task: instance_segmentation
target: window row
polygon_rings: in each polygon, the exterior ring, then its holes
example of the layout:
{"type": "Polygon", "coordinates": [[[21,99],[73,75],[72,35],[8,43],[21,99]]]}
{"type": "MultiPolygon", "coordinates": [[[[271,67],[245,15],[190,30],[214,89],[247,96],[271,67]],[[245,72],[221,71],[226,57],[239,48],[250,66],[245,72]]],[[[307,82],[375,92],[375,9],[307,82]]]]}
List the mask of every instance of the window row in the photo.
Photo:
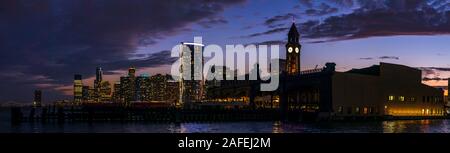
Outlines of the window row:
{"type": "MultiPolygon", "coordinates": [[[[388,97],[388,101],[392,102],[396,101],[403,102],[415,102],[418,100],[414,97],[410,97],[406,98],[405,96],[396,96],[398,97],[391,95],[389,96],[388,97]]],[[[420,102],[437,102],[435,103],[443,102],[443,98],[438,96],[422,96],[422,101],[420,102]]]]}
{"type": "Polygon", "coordinates": [[[339,106],[337,112],[339,114],[362,114],[366,115],[373,114],[379,114],[379,110],[375,107],[348,107],[344,108],[343,106],[339,106]]]}

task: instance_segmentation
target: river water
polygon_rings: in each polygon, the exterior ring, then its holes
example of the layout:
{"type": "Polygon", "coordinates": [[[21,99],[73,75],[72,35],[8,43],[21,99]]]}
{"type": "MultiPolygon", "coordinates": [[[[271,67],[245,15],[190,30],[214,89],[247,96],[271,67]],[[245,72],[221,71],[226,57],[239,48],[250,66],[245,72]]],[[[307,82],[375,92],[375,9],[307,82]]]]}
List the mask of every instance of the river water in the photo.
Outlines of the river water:
{"type": "Polygon", "coordinates": [[[156,123],[134,122],[127,122],[123,123],[117,122],[96,122],[91,124],[82,122],[61,124],[53,123],[24,123],[12,126],[10,122],[9,110],[0,110],[0,133],[450,133],[450,120],[407,120],[385,121],[357,122],[332,122],[310,123],[288,123],[276,121],[266,122],[216,122],[206,123],[202,122],[184,123],[156,123]]]}

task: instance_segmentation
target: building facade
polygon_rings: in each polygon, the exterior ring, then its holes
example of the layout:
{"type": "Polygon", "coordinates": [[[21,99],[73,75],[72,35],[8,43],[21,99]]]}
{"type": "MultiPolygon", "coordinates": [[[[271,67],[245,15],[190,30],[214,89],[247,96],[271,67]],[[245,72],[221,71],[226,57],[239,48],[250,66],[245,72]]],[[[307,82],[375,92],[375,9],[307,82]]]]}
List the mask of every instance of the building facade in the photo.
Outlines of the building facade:
{"type": "Polygon", "coordinates": [[[92,96],[92,100],[96,102],[100,102],[101,100],[101,87],[103,79],[102,80],[103,75],[103,71],[101,67],[97,67],[96,70],[96,79],[94,81],[94,94],[92,96]]]}
{"type": "Polygon", "coordinates": [[[82,89],[82,101],[84,102],[88,102],[86,101],[90,100],[90,93],[89,92],[90,86],[83,86],[82,89]]]}
{"type": "Polygon", "coordinates": [[[123,99],[121,99],[122,95],[121,89],[121,85],[120,81],[118,81],[114,83],[112,97],[112,101],[115,102],[123,102],[123,99]]]}
{"type": "Polygon", "coordinates": [[[33,107],[41,107],[42,105],[42,91],[40,90],[35,90],[34,93],[33,107]]]}
{"type": "Polygon", "coordinates": [[[83,98],[83,89],[82,76],[77,74],[78,75],[74,75],[74,84],[73,88],[74,94],[73,93],[74,97],[74,102],[77,103],[81,103],[83,98]]]}
{"type": "Polygon", "coordinates": [[[385,63],[366,68],[359,69],[355,69],[345,72],[338,72],[335,70],[336,64],[332,63],[326,63],[324,67],[301,71],[300,66],[301,45],[298,40],[299,36],[295,24],[292,24],[288,36],[288,40],[286,46],[286,61],[280,60],[284,67],[280,74],[280,85],[278,90],[270,92],[260,92],[259,87],[262,81],[238,80],[230,80],[220,81],[220,84],[208,82],[208,100],[212,101],[227,102],[241,102],[247,105],[259,108],[279,108],[283,117],[296,119],[309,115],[321,118],[368,116],[441,116],[445,115],[445,109],[444,94],[443,90],[422,84],[421,71],[417,69],[401,65],[385,63]]]}
{"type": "Polygon", "coordinates": [[[112,91],[111,86],[109,82],[110,81],[102,81],[100,85],[100,92],[99,99],[100,97],[99,101],[102,102],[110,102],[111,100],[111,93],[112,91]]]}
{"type": "Polygon", "coordinates": [[[192,102],[201,102],[204,97],[204,92],[205,88],[204,84],[203,69],[204,62],[203,55],[203,51],[204,45],[195,43],[182,43],[180,60],[181,71],[181,75],[179,83],[180,83],[180,99],[179,104],[187,103],[192,102]]]}
{"type": "Polygon", "coordinates": [[[150,99],[150,85],[151,87],[150,77],[146,74],[144,74],[137,77],[136,78],[136,90],[135,88],[136,94],[136,100],[139,101],[149,101],[150,99]]]}
{"type": "Polygon", "coordinates": [[[332,77],[332,100],[333,112],[337,115],[342,116],[367,115],[365,116],[376,115],[403,116],[443,116],[445,112],[444,107],[445,106],[443,90],[422,84],[421,70],[400,65],[385,63],[381,63],[371,67],[360,69],[356,69],[346,72],[336,72],[332,77]]]}

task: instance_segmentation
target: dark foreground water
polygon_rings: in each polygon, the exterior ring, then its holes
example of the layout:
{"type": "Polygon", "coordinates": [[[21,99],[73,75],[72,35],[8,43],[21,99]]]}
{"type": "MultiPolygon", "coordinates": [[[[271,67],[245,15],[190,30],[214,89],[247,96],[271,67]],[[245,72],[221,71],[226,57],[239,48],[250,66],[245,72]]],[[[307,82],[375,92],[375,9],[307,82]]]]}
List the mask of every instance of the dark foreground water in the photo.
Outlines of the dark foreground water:
{"type": "Polygon", "coordinates": [[[0,133],[89,133],[450,133],[450,120],[409,120],[387,121],[361,122],[344,122],[308,123],[294,123],[272,122],[224,122],[202,123],[182,123],[178,124],[172,123],[158,123],[130,122],[126,123],[110,122],[96,122],[91,124],[87,123],[66,123],[64,124],[50,123],[43,124],[39,123],[23,123],[17,126],[11,126],[9,119],[9,110],[0,110],[0,133]]]}

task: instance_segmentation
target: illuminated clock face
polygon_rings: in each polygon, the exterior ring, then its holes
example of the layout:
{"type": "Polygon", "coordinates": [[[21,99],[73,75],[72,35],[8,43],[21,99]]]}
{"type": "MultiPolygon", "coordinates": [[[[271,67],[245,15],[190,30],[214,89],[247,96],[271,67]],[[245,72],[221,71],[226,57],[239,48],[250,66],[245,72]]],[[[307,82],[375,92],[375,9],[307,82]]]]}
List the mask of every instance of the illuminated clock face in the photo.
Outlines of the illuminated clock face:
{"type": "Polygon", "coordinates": [[[295,49],[296,54],[297,53],[299,53],[299,48],[297,46],[295,49]]]}
{"type": "Polygon", "coordinates": [[[292,47],[289,47],[288,50],[289,53],[292,53],[293,49],[292,47]]]}

